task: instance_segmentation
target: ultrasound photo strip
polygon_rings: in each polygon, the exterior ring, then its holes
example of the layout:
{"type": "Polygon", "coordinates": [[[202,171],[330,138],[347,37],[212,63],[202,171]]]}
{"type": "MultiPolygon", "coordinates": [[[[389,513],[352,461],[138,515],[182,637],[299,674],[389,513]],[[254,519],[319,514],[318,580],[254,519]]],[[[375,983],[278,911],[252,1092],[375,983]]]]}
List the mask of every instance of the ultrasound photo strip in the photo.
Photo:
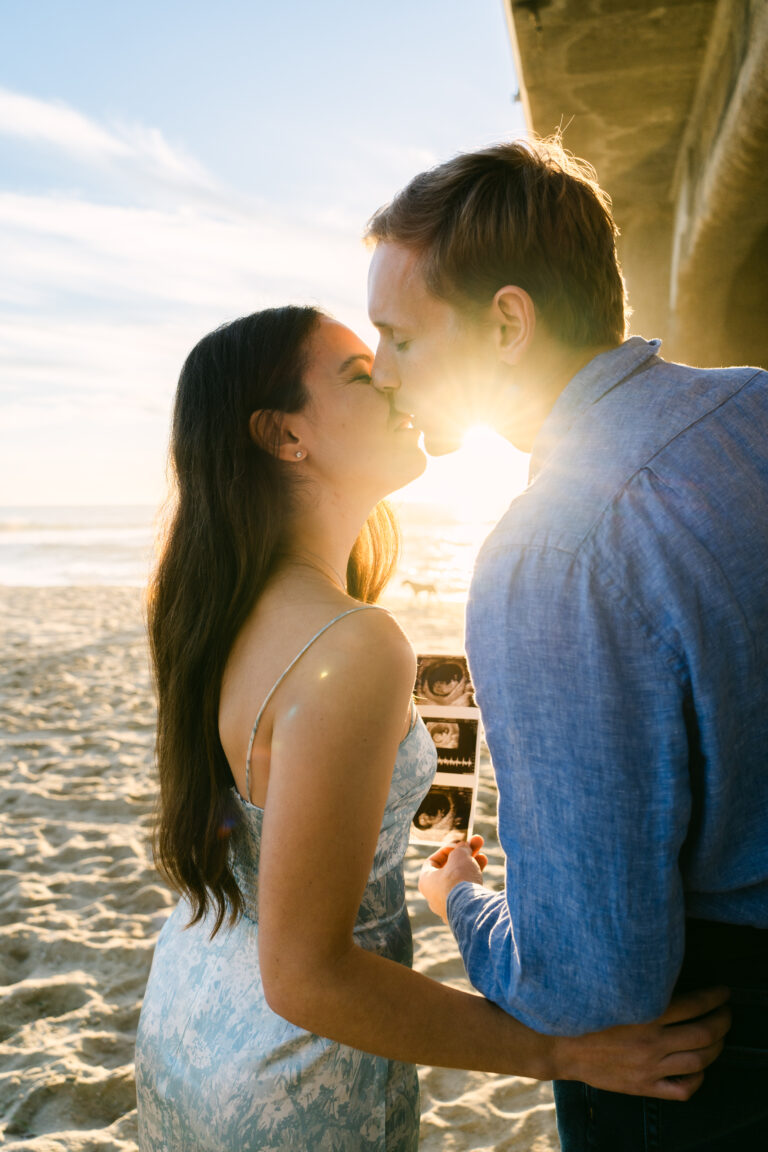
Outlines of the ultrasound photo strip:
{"type": "MultiPolygon", "coordinates": [[[[437,770],[430,790],[414,816],[411,829],[411,840],[424,843],[440,844],[446,837],[464,839],[471,837],[479,782],[479,756],[480,734],[479,712],[475,708],[475,717],[461,717],[459,722],[466,731],[460,732],[459,741],[465,740],[464,748],[449,749],[437,747],[438,757],[437,770]],[[467,735],[472,734],[472,744],[468,744],[467,735]],[[461,755],[465,751],[469,754],[461,755]]],[[[440,724],[457,724],[450,717],[450,710],[431,708],[420,711],[427,727],[439,717],[440,724]]]]}
{"type": "Polygon", "coordinates": [[[412,841],[437,845],[447,839],[466,839],[471,837],[479,775],[480,712],[474,705],[474,693],[465,656],[443,655],[418,655],[415,695],[417,707],[437,748],[437,771],[431,789],[414,816],[411,832],[412,841]]]}

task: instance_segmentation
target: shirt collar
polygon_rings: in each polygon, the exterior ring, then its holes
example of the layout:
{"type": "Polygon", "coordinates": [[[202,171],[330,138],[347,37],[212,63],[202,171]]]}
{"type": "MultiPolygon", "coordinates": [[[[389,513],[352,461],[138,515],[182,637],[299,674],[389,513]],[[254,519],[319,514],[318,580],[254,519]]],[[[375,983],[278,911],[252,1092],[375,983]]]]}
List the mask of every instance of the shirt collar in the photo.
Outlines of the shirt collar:
{"type": "Polygon", "coordinates": [[[658,353],[661,343],[659,339],[646,340],[634,335],[619,346],[594,357],[568,382],[542,426],[534,442],[529,469],[529,483],[539,473],[559,442],[576,420],[587,408],[601,399],[604,395],[637,371],[658,353]]]}

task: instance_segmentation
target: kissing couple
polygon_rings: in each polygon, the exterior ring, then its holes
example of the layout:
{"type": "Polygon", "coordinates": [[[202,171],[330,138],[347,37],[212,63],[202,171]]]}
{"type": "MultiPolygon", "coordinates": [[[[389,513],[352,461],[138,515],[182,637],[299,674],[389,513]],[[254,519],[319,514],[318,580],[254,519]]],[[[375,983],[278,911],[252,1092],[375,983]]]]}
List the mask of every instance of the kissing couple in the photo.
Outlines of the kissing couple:
{"type": "Polygon", "coordinates": [[[148,596],[149,633],[158,701],[156,861],[181,897],[160,935],[142,1009],[135,1061],[142,1151],[413,1152],[419,1143],[418,1063],[553,1079],[563,1152],[722,1151],[768,1147],[768,675],[768,375],[756,368],[699,369],[662,360],[659,340],[627,336],[625,295],[609,203],[590,168],[553,141],[508,143],[458,157],[418,176],[370,221],[369,312],[380,337],[375,351],[317,308],[287,306],[245,316],[205,336],[186,358],[176,395],[170,448],[176,496],[148,596]],[[505,891],[485,890],[482,838],[444,846],[428,860],[419,884],[432,909],[451,926],[476,994],[451,989],[414,971],[402,865],[411,822],[435,771],[435,747],[413,704],[415,654],[394,617],[375,603],[396,562],[395,527],[384,497],[421,473],[425,454],[454,451],[467,424],[482,418],[531,456],[530,481],[481,548],[467,603],[467,651],[499,789],[498,830],[507,861],[505,891]]]}

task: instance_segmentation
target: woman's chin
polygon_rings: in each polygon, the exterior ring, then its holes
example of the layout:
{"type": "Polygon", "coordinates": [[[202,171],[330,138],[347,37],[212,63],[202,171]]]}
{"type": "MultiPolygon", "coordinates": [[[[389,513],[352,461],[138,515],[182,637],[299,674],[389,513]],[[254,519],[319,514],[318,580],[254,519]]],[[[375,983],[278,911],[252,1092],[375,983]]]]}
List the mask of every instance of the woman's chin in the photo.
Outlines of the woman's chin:
{"type": "Polygon", "coordinates": [[[390,478],[389,488],[382,498],[390,496],[398,492],[420,477],[425,472],[428,461],[427,455],[419,448],[414,460],[409,461],[409,466],[401,470],[397,476],[393,474],[390,478]]]}
{"type": "Polygon", "coordinates": [[[426,470],[428,462],[428,456],[425,450],[420,446],[418,449],[418,456],[415,463],[413,473],[411,479],[416,479],[423,475],[426,470]]]}

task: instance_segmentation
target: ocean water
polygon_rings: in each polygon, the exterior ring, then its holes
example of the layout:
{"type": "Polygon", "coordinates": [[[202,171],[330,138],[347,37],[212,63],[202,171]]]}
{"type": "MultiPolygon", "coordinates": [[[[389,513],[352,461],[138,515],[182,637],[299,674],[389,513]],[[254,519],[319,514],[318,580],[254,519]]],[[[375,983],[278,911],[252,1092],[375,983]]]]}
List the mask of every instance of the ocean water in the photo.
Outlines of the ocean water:
{"type": "MultiPolygon", "coordinates": [[[[145,586],[151,568],[157,510],[150,506],[41,507],[0,507],[0,584],[15,586],[145,586]]],[[[442,602],[465,599],[476,552],[492,525],[492,520],[469,519],[439,504],[402,503],[398,508],[403,540],[401,562],[388,592],[388,599],[418,595],[405,580],[434,587],[434,593],[442,602]]],[[[423,599],[434,594],[426,589],[418,593],[423,599]]]]}
{"type": "Polygon", "coordinates": [[[145,584],[152,559],[155,509],[147,506],[37,507],[6,507],[0,507],[0,584],[32,586],[141,586],[145,584]]]}

